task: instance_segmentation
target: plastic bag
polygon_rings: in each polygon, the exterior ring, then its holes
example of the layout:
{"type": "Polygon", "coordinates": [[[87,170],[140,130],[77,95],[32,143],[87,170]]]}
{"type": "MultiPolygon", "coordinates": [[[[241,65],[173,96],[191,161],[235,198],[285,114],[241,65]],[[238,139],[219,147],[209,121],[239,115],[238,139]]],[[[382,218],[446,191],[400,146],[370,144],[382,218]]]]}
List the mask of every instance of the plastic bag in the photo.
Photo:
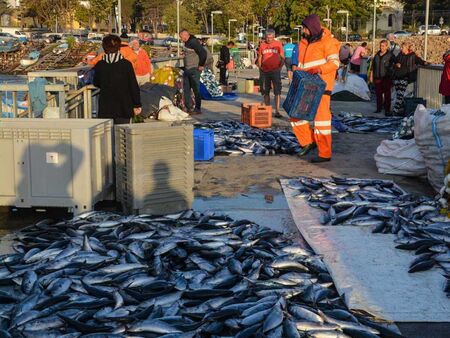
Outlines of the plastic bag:
{"type": "Polygon", "coordinates": [[[180,121],[185,120],[190,118],[190,115],[184,112],[179,108],[175,106],[171,100],[163,96],[160,100],[159,109],[157,113],[157,118],[158,120],[171,122],[174,121],[180,121]]]}
{"type": "Polygon", "coordinates": [[[422,176],[427,174],[427,169],[423,158],[418,147],[413,139],[407,140],[398,139],[394,140],[385,140],[381,142],[374,157],[379,173],[388,174],[407,176],[422,176]]]}

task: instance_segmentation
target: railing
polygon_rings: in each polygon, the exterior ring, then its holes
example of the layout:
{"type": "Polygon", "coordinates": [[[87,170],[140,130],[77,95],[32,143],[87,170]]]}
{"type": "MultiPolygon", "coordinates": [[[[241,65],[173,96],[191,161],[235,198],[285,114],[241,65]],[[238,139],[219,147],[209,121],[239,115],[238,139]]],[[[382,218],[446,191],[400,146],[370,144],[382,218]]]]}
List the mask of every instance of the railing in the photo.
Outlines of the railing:
{"type": "MultiPolygon", "coordinates": [[[[14,117],[32,117],[32,109],[29,97],[29,88],[27,84],[0,84],[0,113],[9,113],[14,117]],[[18,105],[22,102],[18,102],[19,95],[24,95],[23,105],[18,105]],[[11,100],[3,95],[4,91],[11,95],[11,100]]],[[[47,106],[52,107],[59,107],[59,117],[65,117],[66,113],[66,109],[65,105],[66,101],[66,92],[68,88],[63,84],[48,84],[43,87],[47,97],[47,106]]]]}
{"type": "Polygon", "coordinates": [[[427,66],[419,66],[418,72],[418,76],[415,88],[415,96],[420,97],[427,100],[427,108],[440,108],[443,103],[443,96],[439,94],[439,86],[443,69],[443,65],[431,65],[427,66]]]}
{"type": "Polygon", "coordinates": [[[98,104],[98,96],[101,90],[92,85],[88,85],[81,88],[77,90],[68,92],[66,100],[67,102],[66,109],[68,118],[91,118],[96,115],[98,104]]]}
{"type": "Polygon", "coordinates": [[[55,71],[49,70],[51,71],[47,71],[29,72],[27,75],[29,83],[36,78],[44,78],[50,83],[54,84],[59,83],[63,83],[69,86],[71,90],[77,89],[78,85],[78,70],[69,70],[55,71]]]}

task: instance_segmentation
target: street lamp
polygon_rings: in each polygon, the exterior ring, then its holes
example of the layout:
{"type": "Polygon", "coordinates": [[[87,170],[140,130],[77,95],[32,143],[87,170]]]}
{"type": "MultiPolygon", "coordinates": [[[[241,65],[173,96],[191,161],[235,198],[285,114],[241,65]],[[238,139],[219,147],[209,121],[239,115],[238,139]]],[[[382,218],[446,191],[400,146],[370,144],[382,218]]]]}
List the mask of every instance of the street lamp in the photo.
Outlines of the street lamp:
{"type": "Polygon", "coordinates": [[[211,12],[211,40],[211,53],[214,53],[214,49],[213,51],[214,45],[213,28],[214,22],[213,20],[214,14],[222,14],[222,11],[218,10],[211,12]]]}
{"type": "Polygon", "coordinates": [[[376,55],[375,54],[375,48],[376,30],[376,0],[374,0],[373,7],[373,28],[372,45],[372,56],[376,55]]]}
{"type": "Polygon", "coordinates": [[[237,19],[229,19],[228,22],[228,41],[232,40],[231,39],[231,22],[237,22],[237,19]]]}
{"type": "Polygon", "coordinates": [[[348,22],[349,16],[349,11],[347,10],[341,10],[337,11],[337,14],[346,14],[346,44],[348,41],[348,36],[349,26],[348,22]]]}
{"type": "Polygon", "coordinates": [[[425,32],[424,51],[424,57],[425,61],[427,59],[428,43],[428,38],[429,20],[429,13],[430,1],[428,0],[426,0],[426,4],[425,19],[425,32]]]}
{"type": "Polygon", "coordinates": [[[176,0],[177,10],[177,35],[176,33],[177,39],[177,57],[180,57],[180,35],[179,37],[180,29],[180,0],[176,0]]]}
{"type": "Polygon", "coordinates": [[[297,31],[297,38],[298,36],[297,41],[299,44],[300,40],[300,33],[301,27],[298,26],[293,29],[297,31]]]}
{"type": "Polygon", "coordinates": [[[326,22],[329,29],[331,32],[332,20],[333,19],[327,18],[323,19],[324,22],[326,22]]]}
{"type": "Polygon", "coordinates": [[[121,14],[122,16],[121,9],[121,0],[118,0],[118,10],[117,12],[118,18],[117,22],[118,26],[118,32],[116,32],[120,35],[121,35],[122,25],[122,21],[121,14]]]}

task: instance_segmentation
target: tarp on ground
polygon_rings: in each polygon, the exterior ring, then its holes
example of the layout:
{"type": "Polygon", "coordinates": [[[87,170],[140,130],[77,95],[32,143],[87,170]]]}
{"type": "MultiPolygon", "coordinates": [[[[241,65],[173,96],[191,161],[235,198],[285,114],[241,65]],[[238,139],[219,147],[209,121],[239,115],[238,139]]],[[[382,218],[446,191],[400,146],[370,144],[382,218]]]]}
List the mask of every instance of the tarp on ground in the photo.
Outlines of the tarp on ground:
{"type": "Polygon", "coordinates": [[[357,75],[349,73],[347,76],[345,83],[339,80],[336,80],[332,93],[332,100],[343,101],[370,101],[370,91],[366,81],[357,75]]]}
{"type": "Polygon", "coordinates": [[[321,255],[335,283],[336,288],[350,309],[361,309],[381,318],[397,322],[449,322],[450,304],[450,299],[444,296],[442,290],[444,279],[440,270],[436,269],[420,273],[408,274],[408,267],[414,257],[410,252],[396,249],[394,241],[396,235],[388,234],[373,234],[370,227],[348,226],[322,226],[319,221],[322,210],[311,208],[304,199],[294,197],[298,192],[288,187],[290,180],[282,179],[281,184],[290,208],[294,221],[302,235],[315,252],[321,255]]]}
{"type": "Polygon", "coordinates": [[[142,117],[146,118],[151,115],[155,112],[159,110],[160,106],[160,101],[163,96],[173,101],[176,93],[176,89],[170,86],[159,84],[147,83],[140,87],[141,100],[142,106],[142,117]]]}

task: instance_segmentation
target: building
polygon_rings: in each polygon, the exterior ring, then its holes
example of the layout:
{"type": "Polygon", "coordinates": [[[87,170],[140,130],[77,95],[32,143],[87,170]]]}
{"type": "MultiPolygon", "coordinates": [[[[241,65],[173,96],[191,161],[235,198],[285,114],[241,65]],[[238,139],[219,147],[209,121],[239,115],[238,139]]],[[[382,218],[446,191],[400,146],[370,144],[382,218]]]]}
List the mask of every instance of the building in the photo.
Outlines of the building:
{"type": "MultiPolygon", "coordinates": [[[[14,14],[5,14],[0,17],[0,26],[17,26],[17,23],[14,14]]],[[[14,13],[20,5],[20,0],[8,0],[6,1],[9,7],[13,12],[14,13]]]]}
{"type": "MultiPolygon", "coordinates": [[[[404,6],[401,1],[391,0],[378,0],[377,2],[378,10],[379,14],[377,14],[377,32],[381,33],[385,33],[398,31],[403,29],[404,6]]],[[[367,21],[366,26],[366,33],[371,33],[373,26],[373,18],[367,21]]]]}

